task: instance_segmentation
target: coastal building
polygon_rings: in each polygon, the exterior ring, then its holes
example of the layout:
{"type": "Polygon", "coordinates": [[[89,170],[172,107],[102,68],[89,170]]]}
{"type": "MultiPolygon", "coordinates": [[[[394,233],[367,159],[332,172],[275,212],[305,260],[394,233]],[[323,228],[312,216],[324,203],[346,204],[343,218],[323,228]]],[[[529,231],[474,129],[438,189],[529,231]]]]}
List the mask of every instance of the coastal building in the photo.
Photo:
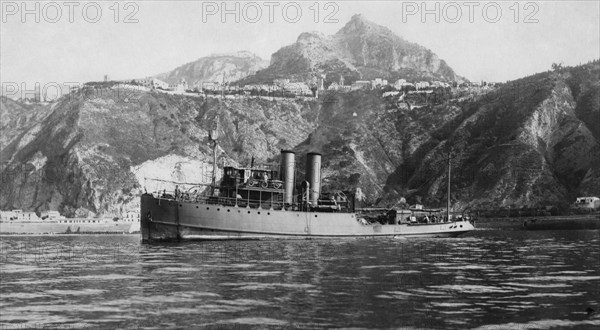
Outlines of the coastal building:
{"type": "Polygon", "coordinates": [[[284,88],[280,86],[276,85],[271,85],[270,87],[270,91],[273,92],[280,92],[284,90],[284,88]]]}
{"type": "Polygon", "coordinates": [[[429,88],[430,86],[429,82],[421,81],[422,82],[417,82],[415,85],[415,87],[418,89],[416,90],[426,89],[424,88],[429,88]]]}
{"type": "Polygon", "coordinates": [[[388,85],[388,81],[384,79],[378,78],[374,79],[376,80],[371,81],[371,87],[372,89],[380,87],[387,85],[388,85]]]}
{"type": "Polygon", "coordinates": [[[202,82],[200,86],[201,86],[200,90],[216,91],[221,90],[221,84],[218,82],[202,82]]]}
{"type": "Polygon", "coordinates": [[[168,85],[168,89],[177,93],[183,93],[188,89],[188,85],[186,81],[182,78],[180,82],[175,84],[170,84],[168,85]]]}
{"type": "Polygon", "coordinates": [[[406,81],[406,79],[397,79],[392,85],[395,89],[400,90],[404,87],[409,86],[415,87],[415,85],[406,81]]]}
{"type": "Polygon", "coordinates": [[[169,84],[156,78],[148,77],[149,78],[141,79],[137,79],[134,81],[138,84],[148,88],[153,89],[160,88],[165,90],[169,88],[169,84]]]}
{"type": "Polygon", "coordinates": [[[326,78],[326,74],[322,74],[318,80],[318,90],[322,90],[326,89],[324,87],[324,83],[326,78]]]}
{"type": "Polygon", "coordinates": [[[433,83],[432,81],[431,87],[439,88],[443,88],[450,87],[450,84],[449,84],[445,82],[438,81],[434,81],[433,83]]]}
{"type": "Polygon", "coordinates": [[[15,211],[17,211],[18,210],[14,210],[10,211],[0,211],[0,220],[4,221],[8,221],[13,220],[16,218],[15,211]]]}
{"type": "Polygon", "coordinates": [[[273,84],[282,88],[287,84],[288,84],[290,83],[290,79],[282,78],[278,78],[280,79],[275,79],[273,80],[273,84]]]}
{"type": "Polygon", "coordinates": [[[135,222],[140,220],[140,215],[139,211],[131,210],[123,212],[120,220],[127,222],[135,222]]]}
{"type": "Polygon", "coordinates": [[[168,89],[168,84],[165,82],[161,80],[157,79],[153,79],[151,88],[155,88],[168,89]]]}
{"type": "Polygon", "coordinates": [[[183,77],[178,85],[177,84],[176,91],[184,92],[188,90],[189,89],[189,85],[188,84],[184,78],[183,77]]]}
{"type": "Polygon", "coordinates": [[[407,84],[407,81],[404,79],[399,79],[393,83],[392,86],[393,87],[398,90],[403,89],[401,88],[407,84]]]}
{"type": "Polygon", "coordinates": [[[337,91],[341,89],[341,86],[336,82],[334,82],[328,86],[327,90],[333,91],[337,91]]]}
{"type": "Polygon", "coordinates": [[[0,211],[0,219],[4,221],[39,221],[40,219],[35,212],[30,212],[24,211],[20,209],[14,209],[16,210],[6,211],[0,211]]]}
{"type": "Polygon", "coordinates": [[[244,85],[242,88],[243,91],[245,91],[249,92],[258,88],[256,86],[255,84],[247,84],[249,85],[244,85]]]}
{"type": "Polygon", "coordinates": [[[593,210],[600,209],[600,198],[596,197],[578,197],[574,205],[576,207],[574,208],[583,209],[588,209],[593,210]]]}
{"type": "Polygon", "coordinates": [[[284,86],[284,89],[294,94],[299,96],[302,95],[312,95],[312,91],[311,90],[307,84],[303,82],[296,82],[292,83],[289,83],[284,86]]]}
{"type": "Polygon", "coordinates": [[[231,92],[236,92],[241,90],[241,87],[237,84],[232,84],[227,86],[227,90],[231,92]]]}
{"type": "Polygon", "coordinates": [[[370,81],[364,81],[358,80],[360,81],[355,81],[351,86],[351,90],[352,90],[371,89],[372,85],[370,81]]]}
{"type": "Polygon", "coordinates": [[[65,219],[65,217],[60,214],[59,211],[45,211],[41,213],[41,218],[45,220],[58,220],[65,219]]]}

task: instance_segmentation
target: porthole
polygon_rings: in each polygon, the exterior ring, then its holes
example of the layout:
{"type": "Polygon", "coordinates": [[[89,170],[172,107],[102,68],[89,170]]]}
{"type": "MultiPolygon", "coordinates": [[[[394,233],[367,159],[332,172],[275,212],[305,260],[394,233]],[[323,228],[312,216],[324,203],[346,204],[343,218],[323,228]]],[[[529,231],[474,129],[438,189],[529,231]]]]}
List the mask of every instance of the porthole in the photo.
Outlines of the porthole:
{"type": "Polygon", "coordinates": [[[248,211],[248,215],[249,214],[252,212],[248,211]]]}
{"type": "Polygon", "coordinates": [[[460,225],[460,229],[461,228],[464,226],[460,225]]]}
{"type": "Polygon", "coordinates": [[[270,215],[270,212],[268,212],[267,215],[270,215]]]}
{"type": "Polygon", "coordinates": [[[258,211],[257,214],[260,214],[260,211],[258,211]]]}
{"type": "Polygon", "coordinates": [[[208,210],[209,210],[209,207],[205,208],[208,210]]]}
{"type": "Polygon", "coordinates": [[[227,209],[227,212],[230,212],[230,209],[227,209]]]}
{"type": "Polygon", "coordinates": [[[217,211],[220,211],[220,208],[217,208],[217,211]]]}
{"type": "Polygon", "coordinates": [[[179,207],[182,207],[182,204],[179,204],[179,207]]]}
{"type": "Polygon", "coordinates": [[[319,216],[317,215],[315,215],[315,218],[319,216]]]}
{"type": "Polygon", "coordinates": [[[196,208],[199,208],[197,205],[196,208]]]}

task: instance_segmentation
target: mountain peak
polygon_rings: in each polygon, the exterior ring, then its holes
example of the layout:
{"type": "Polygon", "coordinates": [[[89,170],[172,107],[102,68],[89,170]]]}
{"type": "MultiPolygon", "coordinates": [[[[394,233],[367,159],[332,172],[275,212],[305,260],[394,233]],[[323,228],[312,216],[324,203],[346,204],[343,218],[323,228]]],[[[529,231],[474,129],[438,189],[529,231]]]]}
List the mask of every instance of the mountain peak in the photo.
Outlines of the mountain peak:
{"type": "Polygon", "coordinates": [[[330,79],[325,81],[325,85],[339,80],[342,75],[348,83],[361,79],[369,79],[382,78],[395,81],[400,78],[412,81],[431,79],[447,81],[452,81],[456,79],[455,73],[447,64],[431,51],[420,45],[406,41],[386,27],[377,24],[369,20],[362,15],[356,13],[336,34],[327,36],[319,32],[307,32],[301,33],[295,43],[280,49],[272,55],[270,65],[265,69],[260,71],[241,82],[246,83],[258,81],[270,81],[277,78],[286,78],[301,81],[310,81],[314,72],[326,73],[330,79]]]}
{"type": "Polygon", "coordinates": [[[343,34],[341,35],[350,34],[354,34],[377,33],[391,33],[390,30],[367,19],[361,14],[354,14],[351,18],[342,29],[339,30],[337,34],[343,34]]]}
{"type": "Polygon", "coordinates": [[[315,31],[311,32],[305,32],[300,34],[297,40],[298,43],[305,43],[305,44],[313,42],[317,42],[326,39],[326,37],[323,33],[315,31]]]}

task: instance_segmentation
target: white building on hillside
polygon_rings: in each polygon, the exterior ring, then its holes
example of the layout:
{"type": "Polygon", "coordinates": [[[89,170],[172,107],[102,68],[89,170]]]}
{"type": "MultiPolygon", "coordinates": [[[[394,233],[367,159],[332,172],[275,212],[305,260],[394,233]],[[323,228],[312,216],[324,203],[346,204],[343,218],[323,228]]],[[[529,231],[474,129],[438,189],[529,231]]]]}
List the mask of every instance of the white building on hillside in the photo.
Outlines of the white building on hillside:
{"type": "Polygon", "coordinates": [[[311,90],[307,84],[303,82],[292,82],[294,83],[289,83],[285,85],[284,84],[284,89],[296,95],[312,95],[312,91],[311,90]]]}
{"type": "Polygon", "coordinates": [[[290,83],[290,79],[284,78],[278,78],[280,79],[275,79],[273,80],[273,84],[279,86],[283,88],[285,85],[290,83]]]}
{"type": "Polygon", "coordinates": [[[375,80],[371,81],[371,84],[373,89],[378,87],[382,87],[388,84],[388,81],[386,79],[376,78],[375,80]]]}
{"type": "Polygon", "coordinates": [[[65,219],[65,217],[60,214],[59,211],[45,211],[41,213],[41,218],[45,220],[56,220],[65,219]]]}
{"type": "Polygon", "coordinates": [[[404,79],[399,79],[391,85],[398,90],[403,89],[401,88],[407,84],[407,83],[408,82],[404,79]]]}
{"type": "Polygon", "coordinates": [[[341,86],[336,82],[334,82],[328,86],[327,90],[336,91],[342,89],[340,88],[341,86]]]}
{"type": "Polygon", "coordinates": [[[222,89],[221,84],[218,82],[202,82],[200,85],[200,90],[218,91],[222,89]]]}
{"type": "Polygon", "coordinates": [[[15,209],[17,210],[5,211],[0,211],[0,218],[4,221],[39,221],[40,219],[35,212],[24,212],[24,211],[20,209],[15,209]]]}
{"type": "Polygon", "coordinates": [[[186,81],[182,78],[180,82],[175,84],[170,84],[168,85],[168,89],[177,93],[183,93],[188,89],[188,85],[186,81]]]}
{"type": "Polygon", "coordinates": [[[415,86],[417,89],[418,90],[424,89],[430,87],[430,84],[428,82],[422,81],[417,83],[416,82],[415,86]]]}
{"type": "Polygon", "coordinates": [[[136,79],[135,82],[145,87],[152,89],[158,88],[165,89],[165,90],[169,88],[169,84],[156,78],[148,77],[149,78],[141,79],[136,79]]]}
{"type": "Polygon", "coordinates": [[[437,81],[433,81],[431,85],[433,87],[439,88],[443,88],[450,87],[450,84],[449,84],[445,82],[437,81]]]}
{"type": "Polygon", "coordinates": [[[600,198],[596,197],[578,197],[574,205],[576,208],[583,209],[600,209],[600,198]]]}
{"type": "Polygon", "coordinates": [[[360,81],[355,81],[351,86],[351,90],[370,89],[371,89],[372,85],[370,81],[362,81],[358,80],[360,81]]]}
{"type": "Polygon", "coordinates": [[[121,216],[122,221],[129,222],[135,222],[140,220],[140,213],[139,211],[129,210],[130,211],[125,211],[121,216]]]}

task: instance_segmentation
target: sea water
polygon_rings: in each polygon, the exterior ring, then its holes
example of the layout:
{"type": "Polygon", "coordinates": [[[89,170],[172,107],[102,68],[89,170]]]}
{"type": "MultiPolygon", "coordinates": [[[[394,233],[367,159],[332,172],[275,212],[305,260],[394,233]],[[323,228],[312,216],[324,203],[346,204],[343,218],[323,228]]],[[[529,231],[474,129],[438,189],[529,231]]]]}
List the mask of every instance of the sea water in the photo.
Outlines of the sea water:
{"type": "Polygon", "coordinates": [[[600,231],[534,231],[488,229],[475,231],[457,238],[439,239],[363,239],[225,241],[158,244],[141,244],[139,235],[121,235],[5,236],[0,238],[0,329],[58,328],[67,329],[296,328],[326,328],[337,327],[455,329],[505,329],[600,328],[600,231]]]}

